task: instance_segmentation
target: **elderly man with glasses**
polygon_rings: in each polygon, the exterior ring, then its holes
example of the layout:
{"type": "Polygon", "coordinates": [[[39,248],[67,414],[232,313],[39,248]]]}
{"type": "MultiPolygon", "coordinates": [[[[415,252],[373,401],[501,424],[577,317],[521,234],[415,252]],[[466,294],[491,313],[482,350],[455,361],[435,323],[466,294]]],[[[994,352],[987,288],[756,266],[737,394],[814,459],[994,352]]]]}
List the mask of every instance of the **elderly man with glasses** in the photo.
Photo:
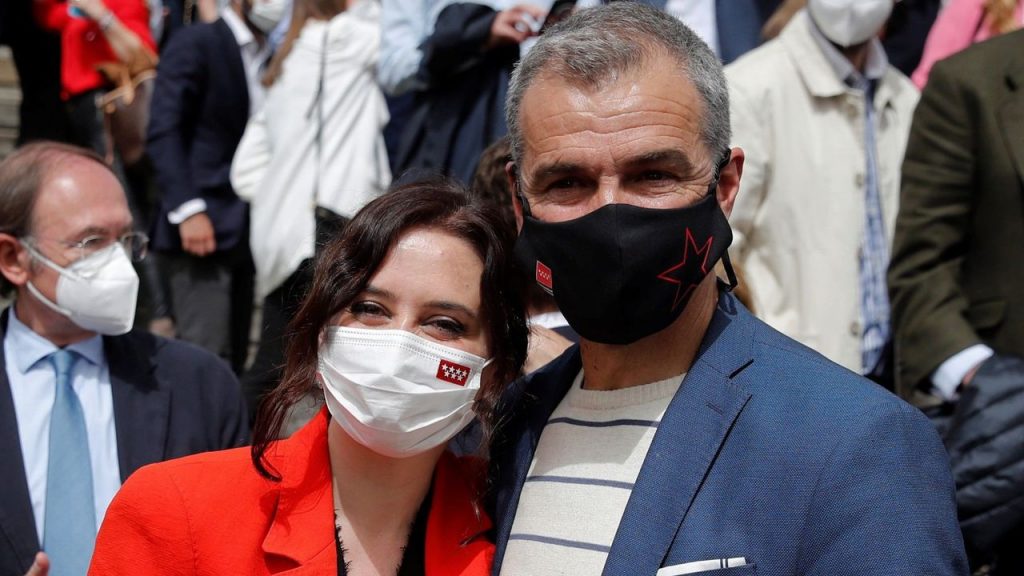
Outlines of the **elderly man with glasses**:
{"type": "Polygon", "coordinates": [[[148,238],[134,231],[124,192],[111,170],[92,152],[60,144],[38,143],[21,148],[0,164],[0,291],[15,301],[0,317],[0,458],[5,464],[0,496],[0,574],[20,574],[51,566],[54,574],[86,574],[98,526],[113,495],[133,471],[146,464],[197,452],[243,445],[248,439],[248,421],[237,381],[227,364],[199,348],[132,330],[139,281],[132,264],[145,256],[148,238]]]}

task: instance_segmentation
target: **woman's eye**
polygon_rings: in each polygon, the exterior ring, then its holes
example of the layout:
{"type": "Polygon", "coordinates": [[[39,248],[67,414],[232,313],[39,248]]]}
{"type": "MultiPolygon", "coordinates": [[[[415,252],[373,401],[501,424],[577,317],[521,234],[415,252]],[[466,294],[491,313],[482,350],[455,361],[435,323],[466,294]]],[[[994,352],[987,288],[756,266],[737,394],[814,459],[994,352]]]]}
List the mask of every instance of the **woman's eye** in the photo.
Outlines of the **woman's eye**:
{"type": "Polygon", "coordinates": [[[378,316],[383,316],[385,313],[384,309],[380,306],[371,302],[359,302],[351,304],[350,311],[355,317],[378,316]]]}
{"type": "Polygon", "coordinates": [[[444,318],[429,321],[428,326],[448,337],[451,338],[462,336],[466,331],[464,326],[459,322],[453,319],[444,318]]]}

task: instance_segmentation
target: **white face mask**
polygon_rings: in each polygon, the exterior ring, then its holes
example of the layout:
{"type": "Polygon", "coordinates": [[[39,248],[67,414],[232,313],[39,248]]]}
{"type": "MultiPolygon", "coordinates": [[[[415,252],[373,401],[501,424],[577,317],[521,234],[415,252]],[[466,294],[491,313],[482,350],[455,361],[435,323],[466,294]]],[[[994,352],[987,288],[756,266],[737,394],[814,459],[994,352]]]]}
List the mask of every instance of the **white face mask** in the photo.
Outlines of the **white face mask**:
{"type": "Polygon", "coordinates": [[[116,242],[105,248],[77,261],[66,267],[61,267],[43,255],[24,240],[25,247],[33,257],[60,274],[56,289],[56,303],[49,300],[30,281],[27,285],[28,290],[43,304],[68,318],[81,328],[106,335],[119,335],[129,332],[132,328],[136,309],[139,279],[123,246],[116,242]]]}
{"type": "Polygon", "coordinates": [[[829,40],[843,47],[855,46],[867,41],[876,36],[891,14],[894,4],[893,0],[808,0],[807,9],[814,22],[829,40]]]}
{"type": "Polygon", "coordinates": [[[290,0],[253,0],[248,15],[250,22],[265,34],[270,34],[280,22],[291,5],[290,0]]]}
{"type": "Polygon", "coordinates": [[[329,330],[319,353],[319,371],[324,383],[326,404],[332,416],[351,437],[364,446],[382,455],[398,458],[419,454],[446,443],[473,419],[472,404],[480,385],[482,370],[488,361],[475,355],[430,341],[405,331],[336,327],[329,330]]]}

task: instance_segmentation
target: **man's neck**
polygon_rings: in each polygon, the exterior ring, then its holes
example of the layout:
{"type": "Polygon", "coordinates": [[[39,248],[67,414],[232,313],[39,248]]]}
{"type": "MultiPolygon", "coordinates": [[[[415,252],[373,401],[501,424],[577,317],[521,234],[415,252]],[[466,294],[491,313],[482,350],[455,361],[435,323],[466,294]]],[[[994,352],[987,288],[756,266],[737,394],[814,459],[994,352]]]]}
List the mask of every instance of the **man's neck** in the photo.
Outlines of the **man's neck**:
{"type": "Polygon", "coordinates": [[[35,333],[60,348],[94,337],[95,333],[83,329],[73,324],[70,320],[35,300],[26,290],[16,298],[13,307],[19,321],[35,333]]]}
{"type": "Polygon", "coordinates": [[[863,75],[865,72],[869,51],[870,43],[866,42],[858,45],[846,48],[839,47],[841,52],[858,72],[863,75]]]}
{"type": "Polygon", "coordinates": [[[718,295],[715,275],[709,275],[697,288],[680,317],[667,328],[628,345],[611,345],[581,340],[581,352],[584,374],[584,388],[598,390],[614,390],[659,381],[687,372],[691,367],[717,305],[718,295]]]}

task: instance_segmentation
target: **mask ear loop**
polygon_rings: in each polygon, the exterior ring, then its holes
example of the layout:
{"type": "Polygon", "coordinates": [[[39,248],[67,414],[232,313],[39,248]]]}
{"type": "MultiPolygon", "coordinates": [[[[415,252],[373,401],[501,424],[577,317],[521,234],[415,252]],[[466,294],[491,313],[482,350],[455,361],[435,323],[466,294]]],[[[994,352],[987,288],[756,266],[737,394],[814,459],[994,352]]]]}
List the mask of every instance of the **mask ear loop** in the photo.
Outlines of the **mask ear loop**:
{"type": "Polygon", "coordinates": [[[528,203],[521,191],[520,181],[518,174],[518,170],[515,166],[513,169],[514,175],[513,184],[515,189],[514,194],[519,200],[524,216],[532,216],[530,208],[528,203]]]}
{"type": "Polygon", "coordinates": [[[726,291],[732,292],[738,285],[738,281],[727,250],[723,254],[721,261],[729,282],[726,287],[726,291]]]}
{"type": "MultiPolygon", "coordinates": [[[[731,150],[727,148],[723,151],[722,156],[715,170],[714,177],[709,187],[708,195],[713,194],[717,188],[721,174],[731,159],[731,150]]],[[[731,262],[727,249],[721,259],[722,264],[727,276],[728,282],[725,290],[732,292],[738,285],[738,280],[731,262]]]]}

